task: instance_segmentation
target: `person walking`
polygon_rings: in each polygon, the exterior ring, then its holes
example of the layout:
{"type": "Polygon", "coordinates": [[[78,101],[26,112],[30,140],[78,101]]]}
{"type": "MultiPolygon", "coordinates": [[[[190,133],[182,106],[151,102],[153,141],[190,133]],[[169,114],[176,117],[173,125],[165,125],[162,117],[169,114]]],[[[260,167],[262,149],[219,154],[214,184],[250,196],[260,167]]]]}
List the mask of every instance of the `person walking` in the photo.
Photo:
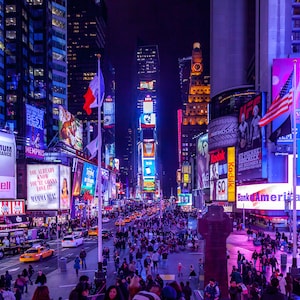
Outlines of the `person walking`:
{"type": "Polygon", "coordinates": [[[34,272],[34,270],[31,264],[28,266],[28,278],[31,285],[34,283],[32,281],[31,278],[34,272]]]}
{"type": "Polygon", "coordinates": [[[178,273],[178,278],[181,277],[183,277],[182,266],[181,262],[179,262],[177,267],[178,273]]]}
{"type": "Polygon", "coordinates": [[[84,248],[82,248],[82,250],[80,252],[79,256],[81,260],[82,269],[87,269],[86,262],[86,258],[87,254],[84,248]]]}
{"type": "Polygon", "coordinates": [[[39,270],[38,273],[38,275],[36,279],[35,284],[42,285],[46,284],[47,280],[46,275],[41,271],[43,270],[39,270]]]}
{"type": "Polygon", "coordinates": [[[77,256],[74,261],[74,268],[76,272],[77,277],[78,276],[80,267],[80,260],[79,256],[77,256]]]}

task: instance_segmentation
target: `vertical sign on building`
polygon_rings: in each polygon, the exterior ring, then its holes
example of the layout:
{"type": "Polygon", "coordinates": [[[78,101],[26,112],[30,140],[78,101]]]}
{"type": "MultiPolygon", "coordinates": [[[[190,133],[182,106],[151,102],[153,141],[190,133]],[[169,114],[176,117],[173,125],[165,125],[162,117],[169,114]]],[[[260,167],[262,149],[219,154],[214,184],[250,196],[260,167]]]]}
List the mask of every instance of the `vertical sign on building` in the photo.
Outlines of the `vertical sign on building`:
{"type": "Polygon", "coordinates": [[[235,202],[235,147],[228,147],[227,150],[227,154],[228,172],[228,202],[235,202]]]}

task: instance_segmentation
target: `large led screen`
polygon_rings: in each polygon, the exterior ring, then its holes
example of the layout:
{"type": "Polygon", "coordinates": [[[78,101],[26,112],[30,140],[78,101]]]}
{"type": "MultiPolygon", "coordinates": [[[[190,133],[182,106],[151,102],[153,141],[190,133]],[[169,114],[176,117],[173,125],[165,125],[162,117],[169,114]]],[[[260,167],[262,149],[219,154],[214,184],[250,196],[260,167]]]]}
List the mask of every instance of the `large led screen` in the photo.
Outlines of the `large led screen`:
{"type": "Polygon", "coordinates": [[[156,125],[156,115],[153,113],[143,113],[141,116],[140,120],[141,124],[141,128],[154,128],[156,125]]]}
{"type": "Polygon", "coordinates": [[[153,140],[144,140],[143,143],[143,155],[144,159],[146,156],[146,158],[151,157],[155,157],[155,141],[153,140]]]}
{"type": "Polygon", "coordinates": [[[107,96],[103,103],[103,115],[104,113],[103,122],[103,127],[106,128],[113,128],[115,125],[115,104],[111,96],[107,96]]]}
{"type": "Polygon", "coordinates": [[[261,118],[262,106],[262,99],[261,95],[257,95],[257,96],[250,100],[240,107],[239,114],[238,139],[237,156],[237,175],[240,181],[249,181],[262,178],[262,144],[264,132],[262,128],[258,124],[261,118]]]}
{"type": "Polygon", "coordinates": [[[96,186],[97,176],[98,167],[94,165],[88,163],[84,163],[83,168],[82,176],[81,189],[80,195],[83,196],[84,199],[89,200],[94,197],[95,193],[96,186]]]}
{"type": "Polygon", "coordinates": [[[73,149],[77,150],[82,151],[83,147],[83,128],[82,121],[81,121],[77,119],[68,111],[61,106],[59,106],[59,137],[62,142],[73,149]]]}
{"type": "Polygon", "coordinates": [[[156,171],[155,164],[155,160],[153,159],[144,159],[143,162],[143,177],[147,178],[148,177],[155,177],[156,171]]]}
{"type": "Polygon", "coordinates": [[[0,131],[0,199],[16,199],[16,151],[15,140],[14,135],[8,134],[0,131]]]}
{"type": "Polygon", "coordinates": [[[59,210],[59,201],[60,197],[59,186],[59,165],[41,164],[36,164],[32,165],[27,165],[27,210],[59,210]]]}
{"type": "Polygon", "coordinates": [[[26,104],[26,142],[25,151],[26,157],[37,159],[44,159],[44,151],[45,147],[44,138],[44,111],[33,106],[26,104]]]}
{"type": "Polygon", "coordinates": [[[197,188],[200,189],[204,189],[209,188],[209,162],[208,141],[208,134],[200,135],[197,141],[196,155],[197,163],[197,188]]]}
{"type": "Polygon", "coordinates": [[[71,184],[70,180],[71,176],[70,167],[61,165],[60,168],[60,209],[64,210],[66,209],[70,209],[71,193],[71,184]]]}

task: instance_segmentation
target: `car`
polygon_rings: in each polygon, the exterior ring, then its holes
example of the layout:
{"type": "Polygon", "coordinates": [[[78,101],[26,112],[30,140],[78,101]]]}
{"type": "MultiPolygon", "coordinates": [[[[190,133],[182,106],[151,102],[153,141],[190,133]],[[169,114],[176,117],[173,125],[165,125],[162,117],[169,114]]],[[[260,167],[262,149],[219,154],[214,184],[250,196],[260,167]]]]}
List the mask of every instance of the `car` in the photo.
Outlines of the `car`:
{"type": "Polygon", "coordinates": [[[122,219],[120,219],[116,221],[115,224],[117,226],[124,226],[125,225],[125,221],[122,219]]]}
{"type": "Polygon", "coordinates": [[[88,236],[97,236],[98,234],[98,226],[95,226],[91,227],[88,231],[88,236]]]}
{"type": "Polygon", "coordinates": [[[76,247],[83,244],[84,240],[82,236],[72,234],[74,235],[69,235],[65,236],[62,240],[62,247],[76,247]]]}
{"type": "Polygon", "coordinates": [[[111,231],[103,229],[102,232],[102,238],[105,239],[103,238],[107,239],[112,236],[112,235],[111,231]]]}
{"type": "Polygon", "coordinates": [[[48,247],[42,246],[34,246],[30,248],[25,252],[25,253],[20,256],[19,261],[22,262],[29,262],[40,261],[45,258],[53,256],[55,250],[48,247]]]}
{"type": "Polygon", "coordinates": [[[107,217],[103,217],[102,219],[102,223],[107,223],[111,220],[107,217]]]}
{"type": "Polygon", "coordinates": [[[127,223],[131,222],[131,218],[129,217],[125,217],[124,222],[127,223]]]}
{"type": "Polygon", "coordinates": [[[81,227],[79,228],[75,228],[72,232],[72,234],[77,235],[84,237],[87,237],[88,235],[88,230],[85,228],[81,227]]]}

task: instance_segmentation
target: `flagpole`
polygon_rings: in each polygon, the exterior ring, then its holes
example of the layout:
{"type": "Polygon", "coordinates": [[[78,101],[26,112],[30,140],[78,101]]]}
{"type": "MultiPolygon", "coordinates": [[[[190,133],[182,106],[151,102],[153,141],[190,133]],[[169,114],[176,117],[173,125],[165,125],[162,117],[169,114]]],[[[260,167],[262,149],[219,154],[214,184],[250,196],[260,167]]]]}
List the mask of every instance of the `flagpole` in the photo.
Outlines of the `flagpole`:
{"type": "Polygon", "coordinates": [[[295,271],[292,273],[298,273],[297,266],[297,211],[296,202],[297,198],[296,189],[297,182],[296,167],[297,146],[296,141],[296,105],[295,96],[297,95],[296,90],[296,80],[297,72],[296,74],[297,69],[296,67],[297,61],[295,58],[293,61],[293,69],[294,73],[293,84],[293,109],[292,107],[293,115],[293,248],[292,265],[292,269],[295,271]]]}
{"type": "Polygon", "coordinates": [[[97,181],[98,189],[98,271],[102,271],[102,264],[103,260],[102,251],[102,199],[102,175],[101,162],[101,158],[102,150],[101,152],[102,145],[102,141],[101,120],[101,100],[100,83],[101,79],[100,72],[101,74],[100,62],[101,54],[97,54],[98,64],[98,69],[97,73],[98,79],[98,91],[97,95],[98,111],[98,183],[97,181]]]}

